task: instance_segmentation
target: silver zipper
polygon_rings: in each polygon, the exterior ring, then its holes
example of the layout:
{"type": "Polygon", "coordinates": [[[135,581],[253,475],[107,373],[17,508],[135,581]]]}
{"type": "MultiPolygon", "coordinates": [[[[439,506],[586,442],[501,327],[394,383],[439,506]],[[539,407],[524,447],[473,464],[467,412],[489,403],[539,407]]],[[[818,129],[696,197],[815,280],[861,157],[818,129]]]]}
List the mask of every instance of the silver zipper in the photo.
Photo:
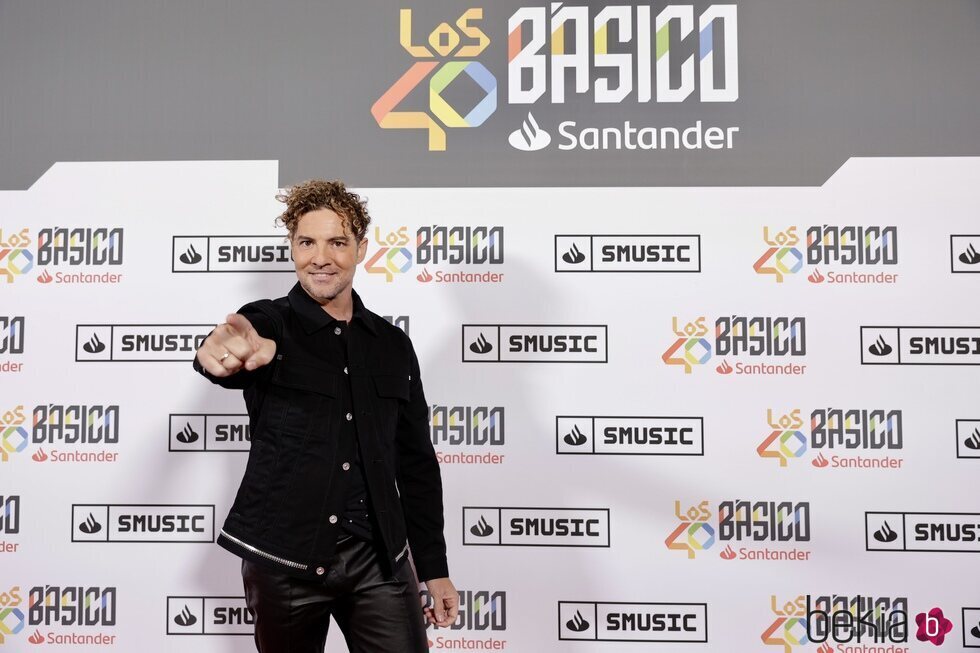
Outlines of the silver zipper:
{"type": "Polygon", "coordinates": [[[407,541],[401,552],[396,556],[395,561],[396,562],[402,558],[408,551],[409,547],[407,541]]]}
{"type": "Polygon", "coordinates": [[[293,562],[277,556],[268,553],[246,543],[232,536],[221,528],[221,534],[228,539],[240,546],[260,556],[286,566],[298,569],[304,570],[308,569],[308,565],[304,565],[299,563],[293,562]]]}

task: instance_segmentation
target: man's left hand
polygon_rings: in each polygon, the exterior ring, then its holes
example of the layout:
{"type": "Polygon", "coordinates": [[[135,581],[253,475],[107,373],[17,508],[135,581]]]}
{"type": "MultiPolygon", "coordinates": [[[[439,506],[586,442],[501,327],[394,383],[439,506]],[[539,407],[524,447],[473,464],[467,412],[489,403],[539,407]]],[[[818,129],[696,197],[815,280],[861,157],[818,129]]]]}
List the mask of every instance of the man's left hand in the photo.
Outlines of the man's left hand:
{"type": "Polygon", "coordinates": [[[429,622],[440,627],[446,627],[452,625],[457,619],[459,604],[458,592],[449,578],[445,577],[424,581],[432,601],[432,607],[425,608],[425,615],[429,622]]]}

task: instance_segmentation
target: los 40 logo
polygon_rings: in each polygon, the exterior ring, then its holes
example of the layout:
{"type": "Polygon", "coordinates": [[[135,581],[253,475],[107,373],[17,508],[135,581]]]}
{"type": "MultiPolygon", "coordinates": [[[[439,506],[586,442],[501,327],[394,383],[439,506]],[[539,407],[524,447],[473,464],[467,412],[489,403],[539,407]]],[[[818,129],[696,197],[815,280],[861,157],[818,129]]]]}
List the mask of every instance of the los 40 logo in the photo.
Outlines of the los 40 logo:
{"type": "Polygon", "coordinates": [[[374,231],[374,239],[379,246],[375,253],[371,256],[365,264],[365,270],[370,273],[377,273],[384,274],[387,282],[392,282],[396,274],[402,274],[412,267],[414,260],[414,252],[409,246],[410,240],[407,227],[402,227],[396,231],[389,232],[386,236],[382,236],[380,229],[376,227],[374,231]]]}
{"type": "Polygon", "coordinates": [[[472,23],[483,19],[483,8],[472,8],[465,11],[455,22],[455,28],[447,22],[440,23],[428,36],[428,45],[413,43],[412,22],[412,9],[401,9],[399,25],[400,44],[416,61],[372,106],[371,113],[380,127],[386,129],[427,129],[429,151],[446,151],[446,133],[443,126],[453,128],[468,128],[481,126],[497,108],[497,79],[481,62],[461,60],[479,55],[489,46],[490,38],[472,23]],[[463,117],[441,94],[458,76],[464,73],[479,86],[485,96],[463,117]],[[410,93],[428,78],[428,111],[395,111],[410,93]],[[437,57],[453,57],[448,61],[428,61],[437,57]]]}

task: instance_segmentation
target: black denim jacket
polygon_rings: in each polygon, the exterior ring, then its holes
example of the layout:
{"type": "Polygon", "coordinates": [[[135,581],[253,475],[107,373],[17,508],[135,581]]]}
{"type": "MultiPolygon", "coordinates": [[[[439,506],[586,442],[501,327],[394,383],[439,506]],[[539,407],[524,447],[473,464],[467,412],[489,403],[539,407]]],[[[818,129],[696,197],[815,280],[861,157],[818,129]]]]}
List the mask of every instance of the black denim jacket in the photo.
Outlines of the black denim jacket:
{"type": "Polygon", "coordinates": [[[235,500],[218,538],[218,544],[243,558],[275,566],[296,576],[314,578],[325,574],[341,528],[346,478],[337,432],[347,415],[336,399],[339,385],[348,373],[364,473],[389,573],[406,560],[409,546],[420,580],[448,577],[440,470],[430,438],[427,403],[424,397],[417,358],[408,335],[367,309],[354,292],[354,315],[348,332],[350,359],[346,369],[325,358],[317,344],[330,335],[325,327],[333,320],[297,283],[286,297],[249,303],[237,312],[248,318],[261,336],[277,341],[276,359],[269,365],[223,378],[210,376],[195,359],[193,367],[216,385],[243,390],[250,423],[251,445],[246,469],[235,500]]]}

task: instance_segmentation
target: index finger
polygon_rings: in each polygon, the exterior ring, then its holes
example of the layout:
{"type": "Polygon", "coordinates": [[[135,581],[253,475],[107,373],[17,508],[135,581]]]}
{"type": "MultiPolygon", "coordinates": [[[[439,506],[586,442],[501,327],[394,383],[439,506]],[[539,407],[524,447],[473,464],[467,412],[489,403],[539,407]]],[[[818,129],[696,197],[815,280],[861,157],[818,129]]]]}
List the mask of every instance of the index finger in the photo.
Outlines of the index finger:
{"type": "Polygon", "coordinates": [[[247,337],[256,332],[250,321],[244,316],[237,313],[226,315],[226,323],[238,332],[242,336],[247,337]]]}

